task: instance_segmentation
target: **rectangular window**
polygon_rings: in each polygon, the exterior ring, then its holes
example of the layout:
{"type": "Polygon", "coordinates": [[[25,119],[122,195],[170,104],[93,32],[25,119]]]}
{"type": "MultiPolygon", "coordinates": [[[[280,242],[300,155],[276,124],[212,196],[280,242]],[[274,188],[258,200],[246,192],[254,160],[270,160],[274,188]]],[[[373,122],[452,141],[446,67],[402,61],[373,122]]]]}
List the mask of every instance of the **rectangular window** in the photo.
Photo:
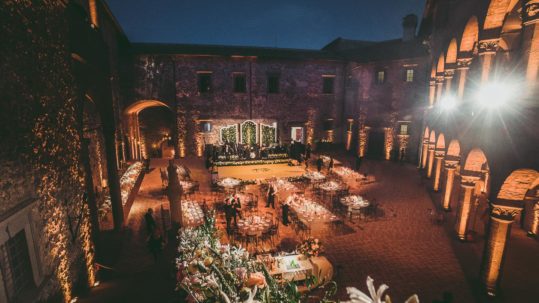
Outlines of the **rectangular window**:
{"type": "Polygon", "coordinates": [[[401,124],[400,129],[400,135],[407,135],[408,133],[408,125],[406,124],[401,124]]]}
{"type": "Polygon", "coordinates": [[[236,73],[238,74],[234,74],[234,93],[245,93],[246,91],[246,78],[245,74],[241,73],[236,73]]]}
{"type": "Polygon", "coordinates": [[[198,75],[198,87],[199,93],[207,93],[211,92],[211,79],[212,73],[210,72],[199,72],[198,75]]]}
{"type": "Polygon", "coordinates": [[[335,76],[323,76],[323,94],[333,94],[334,92],[334,82],[335,76]]]}
{"type": "Polygon", "coordinates": [[[8,299],[13,299],[29,289],[35,287],[26,238],[24,230],[21,230],[8,240],[4,244],[0,246],[0,268],[2,268],[1,272],[6,288],[8,299]]]}
{"type": "Polygon", "coordinates": [[[377,84],[381,84],[385,83],[385,71],[378,71],[376,74],[376,82],[377,84]]]}
{"type": "Polygon", "coordinates": [[[268,93],[279,93],[279,75],[268,75],[268,79],[267,83],[268,87],[268,93]]]}
{"type": "Polygon", "coordinates": [[[406,72],[406,77],[405,81],[408,82],[413,82],[414,80],[414,70],[412,69],[407,69],[406,72]]]}

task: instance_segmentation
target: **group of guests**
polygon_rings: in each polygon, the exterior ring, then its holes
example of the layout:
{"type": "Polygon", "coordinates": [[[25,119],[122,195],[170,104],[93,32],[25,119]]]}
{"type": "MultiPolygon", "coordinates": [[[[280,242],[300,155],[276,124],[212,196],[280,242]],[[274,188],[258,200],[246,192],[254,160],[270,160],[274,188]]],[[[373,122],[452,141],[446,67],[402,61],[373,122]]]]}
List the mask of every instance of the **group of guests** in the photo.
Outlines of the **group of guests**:
{"type": "Polygon", "coordinates": [[[226,222],[226,226],[227,234],[231,235],[232,227],[232,219],[235,227],[237,225],[237,216],[242,220],[241,209],[241,202],[240,198],[236,193],[226,198],[224,202],[224,209],[226,222]]]}

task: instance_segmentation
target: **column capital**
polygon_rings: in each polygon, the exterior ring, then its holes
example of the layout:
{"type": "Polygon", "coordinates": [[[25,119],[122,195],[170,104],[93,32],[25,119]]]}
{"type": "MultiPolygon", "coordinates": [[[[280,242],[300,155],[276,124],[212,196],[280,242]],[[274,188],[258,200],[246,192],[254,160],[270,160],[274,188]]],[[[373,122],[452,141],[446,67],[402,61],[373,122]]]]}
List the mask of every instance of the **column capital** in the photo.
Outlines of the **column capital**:
{"type": "Polygon", "coordinates": [[[486,55],[495,54],[497,51],[499,47],[499,38],[496,38],[492,39],[486,39],[479,41],[478,46],[479,55],[486,55]]]}
{"type": "Polygon", "coordinates": [[[491,212],[491,216],[492,218],[502,222],[511,223],[515,218],[521,211],[521,209],[517,207],[495,204],[493,202],[491,212]]]}
{"type": "Polygon", "coordinates": [[[445,79],[445,73],[440,73],[436,75],[436,83],[439,84],[443,84],[445,79]]]}
{"type": "Polygon", "coordinates": [[[435,86],[436,84],[436,79],[435,78],[431,78],[429,81],[429,86],[435,86]]]}
{"type": "Polygon", "coordinates": [[[539,0],[524,0],[523,3],[523,8],[522,15],[523,25],[530,25],[539,22],[539,0]]]}
{"type": "Polygon", "coordinates": [[[459,161],[457,160],[451,160],[446,157],[445,162],[445,168],[448,170],[455,170],[457,167],[459,163],[459,161]]]}
{"type": "Polygon", "coordinates": [[[434,157],[437,158],[443,159],[445,155],[445,152],[442,150],[436,150],[435,148],[435,153],[434,157]]]}
{"type": "Polygon", "coordinates": [[[461,185],[466,188],[469,187],[473,188],[478,180],[480,180],[481,179],[477,176],[463,174],[462,176],[461,174],[461,185]]]}
{"type": "Polygon", "coordinates": [[[448,80],[453,78],[455,71],[454,69],[446,69],[444,73],[444,79],[448,80]]]}
{"type": "Polygon", "coordinates": [[[473,58],[471,57],[463,57],[457,59],[457,70],[468,70],[473,60],[473,58]]]}

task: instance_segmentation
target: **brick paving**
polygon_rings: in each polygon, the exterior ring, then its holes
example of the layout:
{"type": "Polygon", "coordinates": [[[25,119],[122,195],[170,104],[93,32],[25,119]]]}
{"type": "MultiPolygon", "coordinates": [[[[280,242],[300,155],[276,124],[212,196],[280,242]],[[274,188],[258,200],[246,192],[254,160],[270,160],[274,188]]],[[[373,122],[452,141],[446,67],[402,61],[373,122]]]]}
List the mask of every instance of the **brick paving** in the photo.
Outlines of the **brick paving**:
{"type": "MultiPolygon", "coordinates": [[[[472,286],[476,283],[479,261],[478,244],[461,243],[451,236],[450,229],[433,223],[428,211],[435,207],[415,166],[377,161],[364,161],[361,171],[375,176],[377,182],[367,185],[352,184],[351,191],[366,195],[368,199],[376,199],[381,205],[384,215],[377,220],[354,222],[346,221],[346,232],[328,232],[321,236],[325,246],[325,255],[334,265],[336,272],[335,279],[339,286],[338,298],[347,298],[345,286],[354,286],[366,292],[365,280],[368,275],[374,278],[376,286],[382,283],[389,285],[389,292],[394,302],[403,302],[409,296],[415,293],[419,295],[421,302],[431,302],[441,299],[444,292],[451,292],[455,302],[479,302],[473,295],[472,286]]],[[[174,242],[169,243],[162,260],[156,265],[146,249],[144,227],[142,217],[148,207],[153,207],[159,221],[161,204],[168,210],[166,198],[162,194],[158,168],[167,166],[166,160],[153,160],[152,165],[155,169],[146,175],[128,220],[128,231],[124,236],[121,253],[114,265],[117,274],[92,291],[86,298],[81,298],[80,302],[179,302],[178,295],[173,292],[174,280],[170,274],[170,264],[174,256],[174,242]]],[[[210,176],[204,168],[202,160],[189,158],[178,161],[189,166],[193,179],[199,181],[201,194],[194,196],[198,200],[205,199],[210,203],[217,198],[210,190],[210,176]]],[[[520,267],[527,262],[521,258],[531,258],[529,251],[536,253],[538,245],[536,241],[531,241],[514,231],[510,246],[517,242],[518,249],[509,249],[507,265],[520,267]]],[[[527,274],[519,278],[518,271],[509,270],[504,279],[516,280],[505,284],[512,288],[504,293],[505,299],[499,302],[515,302],[511,298],[518,297],[518,293],[530,285],[531,281],[522,281],[538,272],[533,266],[525,269],[527,274]]],[[[286,243],[298,241],[297,236],[291,227],[280,226],[280,242],[281,247],[295,247],[286,243]]],[[[258,186],[250,186],[246,190],[258,193],[258,186]]],[[[221,218],[217,221],[223,226],[225,221],[221,218]]],[[[262,199],[258,204],[263,208],[262,199]]]]}

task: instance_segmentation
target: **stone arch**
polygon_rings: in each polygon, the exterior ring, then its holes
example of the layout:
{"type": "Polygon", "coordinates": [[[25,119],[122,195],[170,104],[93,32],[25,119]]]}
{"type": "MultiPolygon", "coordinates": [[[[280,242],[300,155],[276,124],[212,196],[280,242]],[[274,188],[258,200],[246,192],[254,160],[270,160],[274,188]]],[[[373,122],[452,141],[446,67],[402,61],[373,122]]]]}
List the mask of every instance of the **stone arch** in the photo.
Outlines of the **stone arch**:
{"type": "Polygon", "coordinates": [[[464,166],[464,170],[470,172],[480,172],[484,170],[486,168],[488,168],[488,163],[487,158],[483,151],[482,150],[478,148],[474,148],[468,153],[464,166]]]}
{"type": "Polygon", "coordinates": [[[445,63],[448,64],[456,64],[457,56],[457,49],[458,51],[457,41],[454,37],[450,42],[447,51],[445,63]]]}
{"type": "MultiPolygon", "coordinates": [[[[140,113],[146,109],[159,107],[166,108],[174,115],[174,111],[170,106],[163,102],[158,100],[140,100],[128,106],[124,109],[125,123],[125,128],[127,131],[128,147],[131,159],[143,159],[150,156],[145,139],[141,132],[139,117],[140,113]]],[[[173,152],[169,150],[165,153],[168,155],[173,154],[178,151],[176,147],[173,152]]],[[[173,136],[176,131],[176,125],[172,125],[171,130],[173,136]]],[[[163,148],[160,148],[162,155],[164,155],[163,148]]],[[[174,144],[177,140],[171,138],[174,144]]],[[[161,146],[162,141],[158,143],[161,146]]],[[[156,149],[156,146],[152,147],[156,149]]]]}
{"type": "Polygon", "coordinates": [[[440,133],[436,142],[436,149],[445,150],[445,138],[443,133],[440,133]]]}
{"type": "Polygon", "coordinates": [[[439,75],[439,73],[443,73],[445,69],[445,56],[443,52],[439,56],[437,65],[436,70],[436,71],[439,75]]]}
{"type": "Polygon", "coordinates": [[[483,28],[486,31],[501,28],[510,4],[516,1],[506,0],[491,0],[487,10],[487,12],[484,23],[483,28]]]}
{"type": "Polygon", "coordinates": [[[536,170],[530,169],[517,169],[510,174],[505,180],[500,189],[498,193],[497,198],[501,200],[507,200],[520,201],[524,199],[530,189],[533,189],[538,182],[539,184],[539,174],[536,170]]]}
{"type": "Polygon", "coordinates": [[[130,105],[124,110],[124,114],[137,114],[146,108],[155,107],[161,106],[166,107],[172,110],[169,105],[161,101],[157,100],[140,100],[130,105]]]}
{"type": "Polygon", "coordinates": [[[461,39],[459,53],[472,53],[477,44],[479,32],[478,21],[476,16],[472,16],[468,20],[464,29],[463,34],[461,39]]]}
{"type": "Polygon", "coordinates": [[[429,140],[429,144],[433,146],[435,145],[436,139],[436,134],[434,130],[433,129],[430,133],[429,140]]]}
{"type": "Polygon", "coordinates": [[[447,155],[450,156],[459,157],[460,155],[460,144],[458,140],[454,139],[450,141],[447,151],[447,155]]]}

